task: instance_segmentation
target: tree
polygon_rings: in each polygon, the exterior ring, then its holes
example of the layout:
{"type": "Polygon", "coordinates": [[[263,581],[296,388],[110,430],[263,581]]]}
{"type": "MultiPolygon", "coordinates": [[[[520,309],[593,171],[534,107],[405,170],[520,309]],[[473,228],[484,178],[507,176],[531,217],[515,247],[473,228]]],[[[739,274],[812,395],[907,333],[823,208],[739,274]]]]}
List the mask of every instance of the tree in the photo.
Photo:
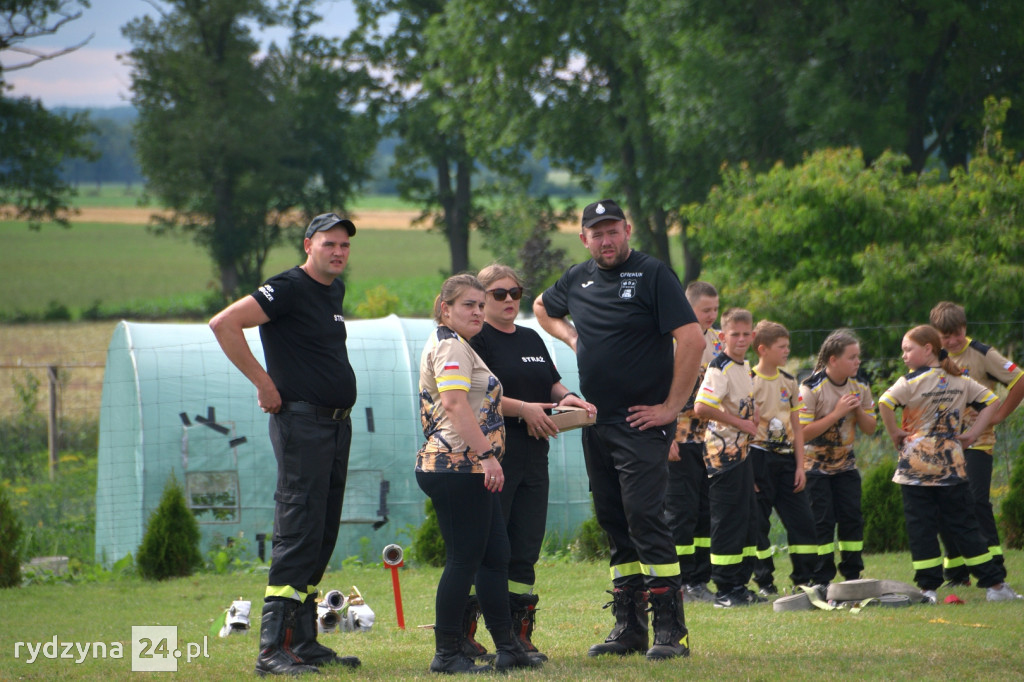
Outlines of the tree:
{"type": "MultiPolygon", "coordinates": [[[[864,341],[868,355],[894,356],[907,324],[928,319],[928,311],[939,299],[962,301],[974,320],[1019,320],[1024,313],[1024,295],[1018,283],[1024,279],[1024,166],[1002,144],[1001,129],[1010,103],[987,100],[987,135],[967,169],[955,169],[947,183],[935,171],[919,176],[904,172],[911,162],[905,155],[885,152],[868,167],[857,149],[820,150],[790,169],[780,163],[766,173],[755,173],[745,166],[725,168],[722,184],[711,192],[705,204],[685,207],[684,216],[694,224],[706,253],[707,277],[718,286],[725,301],[752,309],[757,316],[779,320],[791,328],[830,329],[841,326],[883,328],[864,341]]],[[[993,338],[1000,346],[1011,339],[993,338]]]]}
{"type": "Polygon", "coordinates": [[[75,114],[67,117],[56,115],[46,110],[39,101],[28,97],[9,97],[5,93],[8,89],[4,72],[29,68],[39,63],[74,51],[88,41],[47,53],[25,45],[37,37],[55,34],[62,26],[81,17],[80,7],[89,7],[89,0],[0,0],[0,51],[22,55],[26,60],[14,64],[0,65],[0,218],[28,220],[31,228],[38,229],[41,221],[53,221],[68,227],[69,204],[74,189],[60,177],[59,168],[68,159],[93,156],[91,148],[82,138],[91,131],[86,114],[75,114]]]}
{"type": "Polygon", "coordinates": [[[466,102],[442,68],[442,64],[430,49],[429,36],[433,26],[446,20],[444,0],[354,0],[359,16],[359,25],[348,42],[349,47],[386,75],[381,84],[388,119],[387,131],[400,137],[403,143],[396,147],[391,173],[396,179],[400,195],[425,207],[420,220],[432,219],[433,226],[441,230],[448,241],[451,273],[469,269],[469,229],[479,210],[474,201],[473,178],[476,162],[467,145],[466,102]]]}
{"type": "Polygon", "coordinates": [[[189,576],[204,564],[199,550],[200,534],[198,524],[188,507],[182,489],[173,473],[167,481],[158,506],[151,515],[137,553],[137,564],[140,575],[147,580],[164,580],[168,578],[189,576]]]}
{"type": "Polygon", "coordinates": [[[451,83],[456,83],[471,134],[470,149],[481,155],[515,157],[535,148],[578,176],[589,176],[598,163],[608,176],[606,191],[624,198],[640,247],[669,263],[669,228],[677,223],[677,208],[686,200],[698,199],[704,182],[684,158],[672,154],[656,121],[661,105],[649,87],[650,73],[626,18],[631,3],[627,0],[579,0],[572,2],[533,0],[515,3],[515,12],[502,0],[453,0],[446,4],[446,22],[434,26],[431,40],[451,83]]]}
{"type": "Polygon", "coordinates": [[[132,66],[133,101],[140,114],[135,128],[138,154],[151,191],[173,210],[171,217],[155,219],[158,232],[184,230],[209,251],[219,275],[221,291],[228,299],[259,284],[268,251],[280,241],[284,228],[305,223],[311,215],[331,209],[344,213],[344,202],[366,174],[367,161],[376,140],[373,111],[359,112],[355,102],[367,79],[363,72],[346,68],[337,45],[308,31],[320,19],[310,9],[315,0],[299,0],[273,9],[263,0],[172,0],[171,9],[157,21],[149,17],[133,20],[123,30],[134,44],[129,56],[132,66]],[[273,46],[263,58],[248,26],[288,25],[293,33],[285,50],[273,46]]]}

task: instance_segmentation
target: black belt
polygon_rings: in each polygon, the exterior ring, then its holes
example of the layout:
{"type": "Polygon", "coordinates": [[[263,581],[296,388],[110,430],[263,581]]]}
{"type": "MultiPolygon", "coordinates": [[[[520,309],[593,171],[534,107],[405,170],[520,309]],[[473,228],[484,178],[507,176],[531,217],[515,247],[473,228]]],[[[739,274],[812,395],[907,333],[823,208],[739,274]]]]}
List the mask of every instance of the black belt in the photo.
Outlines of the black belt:
{"type": "Polygon", "coordinates": [[[336,421],[342,421],[349,418],[352,408],[338,408],[324,407],[305,402],[282,402],[280,412],[289,412],[307,414],[312,414],[318,417],[329,419],[336,421]]]}

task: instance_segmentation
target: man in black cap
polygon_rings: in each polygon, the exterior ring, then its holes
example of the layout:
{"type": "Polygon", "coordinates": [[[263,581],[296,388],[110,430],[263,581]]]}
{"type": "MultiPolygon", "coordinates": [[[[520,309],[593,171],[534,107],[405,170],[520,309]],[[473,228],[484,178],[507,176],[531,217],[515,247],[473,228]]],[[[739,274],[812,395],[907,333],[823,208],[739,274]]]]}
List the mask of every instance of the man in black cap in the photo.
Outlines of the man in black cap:
{"type": "Polygon", "coordinates": [[[650,661],[688,655],[689,651],[680,587],[680,569],[670,529],[662,516],[668,473],[668,455],[676,421],[695,385],[705,343],[698,323],[676,275],[661,261],[629,248],[631,227],[616,202],[606,199],[585,207],[580,238],[593,257],[568,269],[557,282],[534,301],[534,310],[541,327],[573,348],[577,355],[581,392],[598,408],[596,425],[582,429],[583,448],[598,522],[610,538],[613,607],[616,623],[605,642],[591,647],[589,655],[645,653],[650,661]],[[653,615],[654,645],[648,648],[647,602],[653,615]]]}
{"type": "Polygon", "coordinates": [[[353,667],[360,665],[356,657],[341,657],[316,641],[316,587],[325,572],[338,535],[352,432],[349,414],[356,398],[356,379],[348,358],[343,308],[345,285],[337,278],[345,270],[350,252],[350,238],[357,232],[353,223],[330,212],[313,218],[304,235],[306,262],[269,279],[252,294],[231,304],[210,320],[211,328],[228,358],[256,387],[259,407],[270,416],[270,437],[278,464],[272,557],[261,622],[260,648],[255,671],[261,675],[315,673],[319,666],[335,663],[353,667]],[[264,371],[244,339],[243,329],[258,326],[267,367],[264,371]]]}

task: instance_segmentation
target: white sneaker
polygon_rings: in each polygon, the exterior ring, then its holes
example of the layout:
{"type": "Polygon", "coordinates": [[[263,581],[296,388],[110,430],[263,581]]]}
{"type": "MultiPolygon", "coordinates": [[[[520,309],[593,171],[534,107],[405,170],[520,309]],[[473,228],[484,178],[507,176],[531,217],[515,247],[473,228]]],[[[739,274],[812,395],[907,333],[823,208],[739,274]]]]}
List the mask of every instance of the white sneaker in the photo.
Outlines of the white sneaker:
{"type": "Polygon", "coordinates": [[[937,594],[935,590],[922,590],[922,603],[931,604],[937,604],[937,594]]]}
{"type": "Polygon", "coordinates": [[[987,601],[1011,601],[1017,599],[1024,599],[1021,595],[1015,592],[1008,584],[1004,582],[999,585],[987,588],[986,595],[987,601]]]}

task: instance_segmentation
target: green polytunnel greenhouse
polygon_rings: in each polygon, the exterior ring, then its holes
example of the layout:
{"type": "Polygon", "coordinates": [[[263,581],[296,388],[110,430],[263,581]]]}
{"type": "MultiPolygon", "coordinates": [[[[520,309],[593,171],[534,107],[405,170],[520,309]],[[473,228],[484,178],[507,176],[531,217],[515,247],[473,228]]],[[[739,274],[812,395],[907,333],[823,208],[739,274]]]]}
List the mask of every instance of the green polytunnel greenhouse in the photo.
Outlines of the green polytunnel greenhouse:
{"type": "MultiPolygon", "coordinates": [[[[202,550],[240,538],[252,558],[262,550],[270,558],[276,465],[268,434],[268,416],[258,408],[255,387],[229,362],[206,324],[151,324],[120,322],[108,347],[101,406],[96,513],[96,559],[107,565],[138,550],[149,516],[157,506],[166,482],[173,474],[182,485],[189,505],[202,531],[202,550]]],[[[341,530],[331,565],[369,550],[376,557],[385,545],[409,540],[409,530],[423,522],[425,496],[415,483],[413,470],[416,452],[423,439],[418,411],[418,371],[420,351],[435,325],[432,320],[391,317],[347,322],[349,357],[357,377],[358,397],[352,413],[353,438],[341,530]]],[[[548,530],[568,535],[590,516],[590,501],[579,433],[574,431],[552,440],[549,459],[551,479],[548,530]]],[[[570,349],[538,328],[532,319],[521,322],[540,331],[567,387],[578,390],[577,360],[570,349]]],[[[246,330],[246,338],[257,359],[264,361],[257,329],[246,330]]]]}

